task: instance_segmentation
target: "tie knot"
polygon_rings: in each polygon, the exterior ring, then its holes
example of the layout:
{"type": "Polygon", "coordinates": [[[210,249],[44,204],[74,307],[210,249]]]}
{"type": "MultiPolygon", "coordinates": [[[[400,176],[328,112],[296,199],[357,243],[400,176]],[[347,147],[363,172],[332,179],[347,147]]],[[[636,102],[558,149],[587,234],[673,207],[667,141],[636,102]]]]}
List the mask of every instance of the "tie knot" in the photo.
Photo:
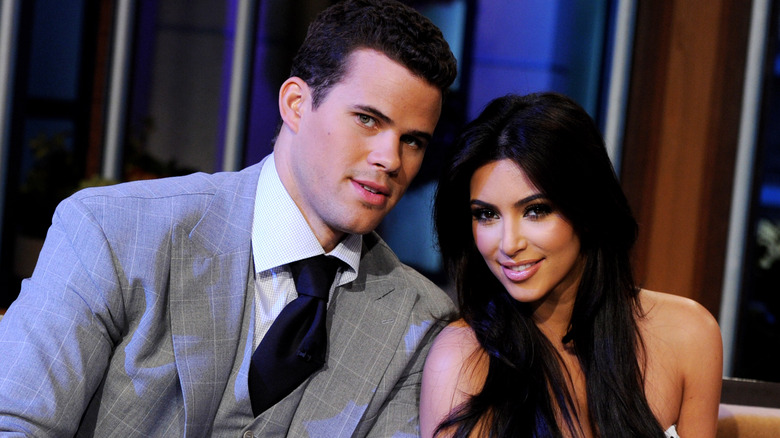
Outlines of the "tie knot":
{"type": "Polygon", "coordinates": [[[337,258],[324,255],[319,255],[295,262],[291,266],[292,274],[298,294],[308,295],[323,299],[327,302],[329,290],[341,261],[337,258]]]}

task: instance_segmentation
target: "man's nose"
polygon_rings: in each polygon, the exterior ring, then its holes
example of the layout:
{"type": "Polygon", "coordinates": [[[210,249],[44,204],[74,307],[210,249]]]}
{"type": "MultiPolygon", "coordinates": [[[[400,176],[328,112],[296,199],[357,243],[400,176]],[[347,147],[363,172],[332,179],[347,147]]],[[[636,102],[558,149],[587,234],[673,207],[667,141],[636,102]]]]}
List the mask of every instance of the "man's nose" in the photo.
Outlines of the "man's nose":
{"type": "Polygon", "coordinates": [[[384,171],[392,174],[397,173],[401,165],[401,144],[400,137],[388,131],[372,138],[371,149],[368,156],[371,165],[379,167],[384,171]]]}

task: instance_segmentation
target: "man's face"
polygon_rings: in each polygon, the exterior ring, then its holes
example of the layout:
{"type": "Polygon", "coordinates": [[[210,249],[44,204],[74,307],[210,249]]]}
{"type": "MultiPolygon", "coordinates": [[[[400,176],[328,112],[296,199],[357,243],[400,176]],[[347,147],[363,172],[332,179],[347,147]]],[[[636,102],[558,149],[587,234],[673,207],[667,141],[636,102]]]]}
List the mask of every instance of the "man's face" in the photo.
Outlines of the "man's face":
{"type": "Polygon", "coordinates": [[[400,64],[373,50],[359,48],[349,56],[346,73],[340,82],[334,85],[316,109],[311,108],[311,95],[305,85],[298,109],[300,118],[289,151],[289,159],[280,164],[289,168],[279,170],[283,183],[325,249],[330,251],[345,233],[363,234],[372,231],[399,200],[420,168],[426,148],[440,115],[442,95],[439,89],[413,74],[400,64]]]}

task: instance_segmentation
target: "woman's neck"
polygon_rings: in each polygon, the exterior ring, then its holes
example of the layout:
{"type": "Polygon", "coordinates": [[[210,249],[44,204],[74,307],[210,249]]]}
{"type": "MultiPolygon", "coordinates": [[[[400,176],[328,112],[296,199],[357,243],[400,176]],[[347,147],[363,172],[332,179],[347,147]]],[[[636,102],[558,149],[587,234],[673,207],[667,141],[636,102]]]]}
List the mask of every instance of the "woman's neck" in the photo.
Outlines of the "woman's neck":
{"type": "Polygon", "coordinates": [[[574,304],[574,296],[569,298],[554,300],[549,297],[538,305],[533,310],[532,318],[534,322],[539,329],[556,347],[561,345],[561,341],[568,331],[570,327],[574,304]]]}

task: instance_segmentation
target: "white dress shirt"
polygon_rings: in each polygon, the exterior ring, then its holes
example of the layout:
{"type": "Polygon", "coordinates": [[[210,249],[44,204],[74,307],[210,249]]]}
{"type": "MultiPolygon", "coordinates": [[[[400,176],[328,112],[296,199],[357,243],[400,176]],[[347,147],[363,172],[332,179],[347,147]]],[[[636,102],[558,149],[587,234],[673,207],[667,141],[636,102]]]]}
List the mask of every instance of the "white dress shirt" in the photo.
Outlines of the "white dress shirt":
{"type": "MultiPolygon", "coordinates": [[[[325,253],[316,237],[292,199],[282,184],[276,171],[273,153],[265,161],[261,170],[257,187],[253,221],[251,243],[253,254],[256,285],[254,306],[255,322],[253,349],[257,347],[273,322],[285,305],[298,297],[288,264],[293,262],[325,253]]],[[[351,234],[346,236],[328,255],[339,258],[344,263],[337,273],[330,293],[335,287],[351,282],[357,277],[363,236],[351,234]]]]}

